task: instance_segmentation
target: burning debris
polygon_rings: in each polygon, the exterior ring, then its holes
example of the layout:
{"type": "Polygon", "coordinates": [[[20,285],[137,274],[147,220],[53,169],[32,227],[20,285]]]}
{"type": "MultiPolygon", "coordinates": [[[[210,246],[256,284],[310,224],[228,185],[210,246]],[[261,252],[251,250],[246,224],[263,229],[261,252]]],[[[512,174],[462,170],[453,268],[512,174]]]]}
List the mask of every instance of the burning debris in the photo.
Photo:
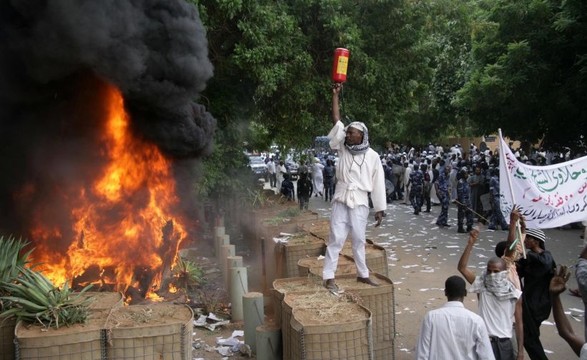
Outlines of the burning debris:
{"type": "Polygon", "coordinates": [[[0,166],[5,175],[0,182],[1,231],[23,235],[33,241],[35,261],[44,263],[46,274],[57,283],[74,276],[79,284],[98,281],[115,284],[117,291],[132,288],[142,296],[159,287],[164,270],[169,272],[180,245],[195,229],[193,188],[195,160],[211,151],[215,120],[196,100],[212,75],[212,66],[208,58],[205,31],[195,7],[181,0],[97,1],[30,0],[0,3],[0,120],[0,141],[3,153],[0,166]]]}

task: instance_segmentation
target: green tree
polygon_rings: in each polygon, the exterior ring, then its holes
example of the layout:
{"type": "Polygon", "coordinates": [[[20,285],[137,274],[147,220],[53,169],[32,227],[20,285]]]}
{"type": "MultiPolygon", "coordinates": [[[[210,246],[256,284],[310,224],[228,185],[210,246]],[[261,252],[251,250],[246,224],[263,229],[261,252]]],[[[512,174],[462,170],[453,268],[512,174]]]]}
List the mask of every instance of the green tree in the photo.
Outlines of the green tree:
{"type": "Polygon", "coordinates": [[[421,144],[430,141],[440,141],[447,136],[463,135],[469,135],[471,130],[466,117],[454,104],[457,91],[464,85],[469,67],[470,50],[471,46],[470,35],[471,25],[476,8],[477,1],[462,1],[441,0],[437,1],[415,1],[410,3],[410,10],[414,19],[421,22],[419,34],[415,52],[422,58],[426,67],[419,78],[413,79],[414,87],[413,95],[414,101],[414,106],[406,108],[402,120],[402,138],[421,144]]]}
{"type": "Polygon", "coordinates": [[[506,135],[533,143],[542,138],[551,143],[569,143],[584,133],[586,122],[586,103],[582,100],[585,93],[585,62],[587,31],[585,20],[587,5],[581,1],[541,0],[523,0],[514,2],[500,0],[484,2],[484,11],[479,14],[473,30],[473,70],[465,86],[459,91],[456,104],[470,115],[480,133],[491,133],[501,126],[506,135]]]}

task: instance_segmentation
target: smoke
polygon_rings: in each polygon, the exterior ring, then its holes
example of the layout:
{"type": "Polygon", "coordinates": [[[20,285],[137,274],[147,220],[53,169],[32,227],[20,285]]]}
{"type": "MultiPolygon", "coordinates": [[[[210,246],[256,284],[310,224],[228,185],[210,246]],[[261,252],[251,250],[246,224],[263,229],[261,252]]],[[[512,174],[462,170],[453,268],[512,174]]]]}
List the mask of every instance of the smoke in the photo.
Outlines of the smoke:
{"type": "Polygon", "coordinates": [[[5,0],[1,6],[0,87],[2,102],[23,105],[35,102],[36,107],[43,106],[39,102],[46,101],[48,106],[54,105],[55,99],[48,98],[47,90],[61,89],[76,74],[91,73],[117,86],[122,92],[132,117],[133,127],[137,133],[154,142],[167,154],[176,157],[194,157],[210,151],[215,122],[202,106],[194,102],[214,71],[208,58],[205,32],[195,7],[181,0],[50,0],[5,0]]]}
{"type": "Polygon", "coordinates": [[[3,0],[0,4],[0,169],[0,210],[3,214],[0,230],[24,229],[37,219],[60,217],[55,223],[67,222],[68,213],[57,201],[46,202],[62,190],[64,196],[76,196],[63,187],[74,187],[99,176],[97,169],[103,160],[100,156],[100,140],[96,128],[102,123],[103,105],[95,100],[105,93],[108,84],[113,84],[122,92],[134,134],[153,143],[168,157],[182,160],[178,164],[190,164],[190,160],[210,153],[216,121],[198,101],[206,83],[213,76],[213,68],[208,58],[206,34],[195,6],[180,0],[3,0]]]}

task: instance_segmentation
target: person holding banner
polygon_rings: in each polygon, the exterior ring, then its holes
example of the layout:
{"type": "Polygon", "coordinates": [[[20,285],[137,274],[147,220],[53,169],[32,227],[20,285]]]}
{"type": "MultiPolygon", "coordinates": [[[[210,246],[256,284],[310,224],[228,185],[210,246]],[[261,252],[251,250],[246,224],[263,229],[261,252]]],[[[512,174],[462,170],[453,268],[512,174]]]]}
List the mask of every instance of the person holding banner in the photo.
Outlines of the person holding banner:
{"type": "Polygon", "coordinates": [[[527,250],[526,257],[518,260],[518,273],[523,282],[523,291],[522,295],[523,305],[524,341],[524,346],[531,360],[547,360],[540,338],[540,324],[549,317],[552,306],[549,290],[549,285],[551,280],[554,275],[556,264],[551,253],[545,249],[545,242],[546,238],[545,234],[542,230],[529,228],[525,230],[525,237],[524,244],[527,250]]]}
{"type": "Polygon", "coordinates": [[[517,270],[517,261],[520,259],[523,252],[522,243],[523,239],[518,239],[518,237],[521,233],[525,233],[525,227],[524,218],[522,217],[518,208],[515,205],[510,214],[510,222],[508,236],[507,240],[502,241],[497,244],[495,248],[495,252],[496,256],[502,258],[506,263],[508,270],[508,278],[514,285],[517,289],[522,290],[520,279],[517,270]],[[520,231],[518,231],[518,223],[519,221],[520,231]]]}

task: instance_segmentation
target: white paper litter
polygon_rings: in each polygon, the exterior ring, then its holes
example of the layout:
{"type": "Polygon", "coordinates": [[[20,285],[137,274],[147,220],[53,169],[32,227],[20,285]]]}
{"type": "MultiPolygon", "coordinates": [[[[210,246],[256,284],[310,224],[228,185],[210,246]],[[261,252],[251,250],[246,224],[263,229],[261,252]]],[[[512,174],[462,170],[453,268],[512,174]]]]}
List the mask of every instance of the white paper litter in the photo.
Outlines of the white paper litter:
{"type": "Polygon", "coordinates": [[[217,342],[216,340],[217,345],[223,346],[226,347],[231,347],[239,344],[240,342],[237,338],[231,337],[226,339],[224,338],[217,338],[217,342]]]}
{"type": "Polygon", "coordinates": [[[211,313],[208,316],[204,315],[200,315],[198,319],[194,320],[194,326],[199,327],[203,327],[211,331],[214,331],[218,327],[226,325],[231,322],[228,320],[224,320],[218,317],[215,314],[211,313]]]}
{"type": "Polygon", "coordinates": [[[209,313],[208,318],[208,319],[218,321],[223,321],[224,319],[218,317],[213,313],[209,313]]]}
{"type": "Polygon", "coordinates": [[[287,243],[289,239],[289,237],[274,237],[273,240],[276,244],[283,243],[287,243]]]}
{"type": "Polygon", "coordinates": [[[244,330],[234,330],[231,337],[226,339],[221,337],[217,338],[216,342],[218,346],[216,349],[217,352],[224,356],[230,356],[234,353],[240,353],[244,355],[252,356],[252,351],[249,345],[243,343],[245,342],[236,338],[244,336],[244,330]]]}

